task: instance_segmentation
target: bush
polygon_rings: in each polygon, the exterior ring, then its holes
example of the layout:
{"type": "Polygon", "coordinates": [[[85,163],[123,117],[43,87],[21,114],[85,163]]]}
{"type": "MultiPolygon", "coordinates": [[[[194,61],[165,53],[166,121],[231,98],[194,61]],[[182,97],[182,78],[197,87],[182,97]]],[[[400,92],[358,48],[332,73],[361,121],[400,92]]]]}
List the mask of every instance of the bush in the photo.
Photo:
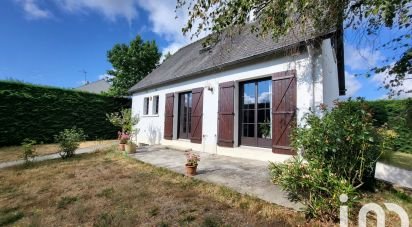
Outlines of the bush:
{"type": "Polygon", "coordinates": [[[83,129],[88,132],[89,139],[115,139],[119,128],[112,125],[106,118],[106,113],[116,112],[124,108],[130,108],[131,99],[110,97],[69,89],[65,89],[33,85],[16,82],[0,81],[0,146],[16,145],[20,145],[26,137],[40,142],[47,143],[53,142],[53,136],[65,129],[75,126],[83,129]]]}
{"type": "Polygon", "coordinates": [[[323,221],[337,221],[339,218],[339,208],[341,203],[339,199],[340,195],[345,194],[350,198],[346,204],[351,208],[355,203],[357,199],[357,193],[354,187],[349,182],[328,170],[328,169],[323,168],[316,163],[306,164],[299,158],[295,158],[291,161],[283,164],[270,164],[270,173],[272,177],[272,182],[281,186],[287,193],[290,200],[296,202],[300,202],[306,206],[305,213],[307,218],[310,219],[314,218],[323,221]]]}
{"type": "Polygon", "coordinates": [[[321,108],[321,113],[322,117],[312,113],[306,115],[303,120],[305,124],[294,131],[292,138],[292,143],[295,148],[303,150],[303,157],[310,163],[315,161],[319,163],[322,168],[328,169],[333,173],[349,182],[355,187],[359,187],[370,179],[373,179],[375,166],[378,159],[381,154],[382,147],[381,143],[382,139],[377,130],[373,125],[372,115],[368,112],[366,103],[359,99],[355,101],[349,100],[346,102],[336,102],[334,107],[331,111],[325,108],[321,108]]]}
{"type": "Polygon", "coordinates": [[[66,129],[55,136],[55,141],[59,144],[60,148],[59,152],[60,156],[64,159],[69,158],[74,156],[74,152],[79,146],[80,142],[84,140],[86,136],[84,134],[83,130],[74,127],[70,129],[66,129]]]}
{"type": "Polygon", "coordinates": [[[25,162],[25,164],[29,164],[34,158],[36,155],[34,144],[35,146],[36,142],[36,141],[25,138],[21,145],[22,145],[23,150],[23,155],[22,155],[25,162]]]}
{"type": "Polygon", "coordinates": [[[408,99],[400,100],[388,100],[368,101],[366,102],[372,114],[375,121],[374,123],[376,126],[380,126],[385,125],[385,127],[391,130],[395,131],[398,136],[396,140],[394,140],[394,151],[398,151],[403,152],[412,153],[412,99],[408,99]]]}

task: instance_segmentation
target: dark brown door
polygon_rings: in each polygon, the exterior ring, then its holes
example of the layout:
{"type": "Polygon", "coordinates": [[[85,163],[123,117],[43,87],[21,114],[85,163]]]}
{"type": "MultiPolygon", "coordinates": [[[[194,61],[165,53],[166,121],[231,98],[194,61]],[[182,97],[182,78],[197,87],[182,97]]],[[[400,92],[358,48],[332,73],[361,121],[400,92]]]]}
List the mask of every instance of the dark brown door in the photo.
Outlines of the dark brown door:
{"type": "Polygon", "coordinates": [[[273,140],[272,149],[274,153],[287,154],[296,154],[290,146],[290,134],[292,129],[296,123],[296,87],[297,83],[296,81],[295,70],[291,71],[287,71],[274,74],[272,78],[272,86],[273,90],[272,95],[273,104],[272,109],[272,128],[273,140]]]}
{"type": "Polygon", "coordinates": [[[271,98],[272,86],[271,78],[264,79],[248,81],[240,83],[240,144],[244,145],[262,147],[271,147],[272,143],[271,136],[271,98]]]}
{"type": "Polygon", "coordinates": [[[191,111],[192,109],[191,116],[191,142],[196,143],[202,143],[202,126],[203,106],[203,88],[197,88],[192,90],[192,106],[191,111]]]}
{"type": "Polygon", "coordinates": [[[219,84],[218,111],[218,142],[217,140],[219,146],[229,147],[233,147],[234,133],[234,83],[232,80],[231,82],[227,82],[219,84]]]}
{"type": "Polygon", "coordinates": [[[169,140],[173,139],[173,116],[174,98],[174,94],[172,93],[168,93],[170,94],[166,94],[165,107],[165,117],[164,134],[164,138],[169,140]]]}
{"type": "Polygon", "coordinates": [[[181,138],[186,139],[190,139],[191,131],[191,124],[192,104],[192,94],[191,92],[187,92],[185,93],[180,93],[179,96],[179,107],[178,112],[179,114],[178,123],[179,128],[178,133],[179,131],[178,137],[181,138]]]}

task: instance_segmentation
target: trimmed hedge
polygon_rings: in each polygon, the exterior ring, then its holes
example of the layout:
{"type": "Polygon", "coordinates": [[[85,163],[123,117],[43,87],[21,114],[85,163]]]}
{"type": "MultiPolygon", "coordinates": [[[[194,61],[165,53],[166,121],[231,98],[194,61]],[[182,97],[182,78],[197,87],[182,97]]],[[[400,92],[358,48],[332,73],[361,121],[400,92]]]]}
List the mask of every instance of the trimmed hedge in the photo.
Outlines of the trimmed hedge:
{"type": "Polygon", "coordinates": [[[105,114],[118,111],[122,108],[130,108],[131,104],[131,99],[110,97],[79,91],[20,83],[21,82],[0,81],[0,146],[11,145],[18,145],[26,138],[46,143],[53,142],[54,136],[63,130],[75,126],[84,130],[88,139],[113,139],[117,137],[118,128],[114,127],[106,118],[105,114]]]}
{"type": "Polygon", "coordinates": [[[412,99],[405,99],[403,100],[387,100],[369,101],[367,102],[371,109],[371,111],[375,120],[375,126],[379,127],[386,123],[390,129],[394,130],[398,133],[399,137],[395,142],[395,147],[397,151],[412,153],[412,99]]]}

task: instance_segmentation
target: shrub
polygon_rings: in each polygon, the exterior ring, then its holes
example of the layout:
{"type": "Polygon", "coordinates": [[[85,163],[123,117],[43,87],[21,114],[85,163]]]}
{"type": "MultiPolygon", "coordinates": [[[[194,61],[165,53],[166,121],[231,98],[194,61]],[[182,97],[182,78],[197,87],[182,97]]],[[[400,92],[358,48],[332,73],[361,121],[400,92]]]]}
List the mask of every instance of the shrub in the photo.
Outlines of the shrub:
{"type": "Polygon", "coordinates": [[[287,193],[290,200],[296,202],[300,202],[306,206],[305,213],[307,218],[310,219],[315,218],[322,221],[337,221],[339,217],[339,210],[340,204],[339,196],[343,194],[347,195],[349,199],[346,204],[350,207],[355,204],[357,197],[357,193],[355,189],[347,180],[343,179],[336,174],[325,168],[323,168],[317,163],[303,163],[302,158],[295,158],[288,162],[281,164],[270,164],[270,173],[272,177],[272,182],[281,186],[287,193]]]}
{"type": "Polygon", "coordinates": [[[303,151],[303,156],[309,163],[315,161],[323,168],[328,169],[333,173],[346,180],[356,187],[363,185],[368,179],[373,178],[375,165],[381,153],[381,138],[377,130],[373,125],[372,115],[368,112],[366,103],[363,100],[359,99],[355,101],[349,100],[346,102],[336,102],[332,110],[321,108],[321,116],[311,113],[304,116],[303,121],[305,122],[303,126],[295,129],[292,138],[292,143],[295,149],[299,149],[303,151]]]}
{"type": "Polygon", "coordinates": [[[106,118],[106,113],[116,112],[124,108],[130,107],[131,100],[124,98],[116,98],[69,89],[65,89],[33,85],[16,82],[0,81],[0,146],[16,145],[20,145],[26,137],[38,142],[49,143],[53,142],[53,136],[65,129],[75,126],[83,129],[88,132],[89,139],[115,139],[117,133],[120,129],[112,125],[106,118]]]}
{"type": "Polygon", "coordinates": [[[74,128],[64,130],[57,135],[55,136],[55,140],[58,144],[59,142],[60,149],[59,153],[62,158],[65,159],[74,156],[74,152],[79,146],[80,142],[84,140],[86,136],[85,135],[82,129],[79,129],[75,127],[72,127],[74,128]]]}
{"type": "Polygon", "coordinates": [[[132,134],[133,132],[133,126],[137,124],[139,121],[139,117],[133,116],[132,117],[131,109],[123,109],[119,112],[116,112],[108,114],[106,114],[106,117],[110,123],[116,127],[120,127],[122,129],[122,133],[132,134]]]}
{"type": "Polygon", "coordinates": [[[34,146],[36,143],[36,141],[32,140],[25,138],[27,139],[24,139],[21,145],[22,145],[23,151],[23,155],[22,155],[25,162],[25,164],[29,164],[35,157],[36,155],[36,151],[34,146]]]}

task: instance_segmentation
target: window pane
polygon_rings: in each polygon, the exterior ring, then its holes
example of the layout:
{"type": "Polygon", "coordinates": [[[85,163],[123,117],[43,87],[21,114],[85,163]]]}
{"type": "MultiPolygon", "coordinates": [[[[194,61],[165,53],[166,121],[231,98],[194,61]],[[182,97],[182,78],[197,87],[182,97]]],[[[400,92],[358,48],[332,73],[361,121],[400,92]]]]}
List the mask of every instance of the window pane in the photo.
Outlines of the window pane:
{"type": "Polygon", "coordinates": [[[265,80],[263,81],[259,81],[258,84],[258,108],[270,108],[271,98],[271,80],[265,80]]]}
{"type": "Polygon", "coordinates": [[[254,123],[255,121],[255,110],[247,110],[248,114],[247,122],[246,120],[245,123],[254,123]]]}
{"type": "Polygon", "coordinates": [[[247,83],[243,84],[243,96],[242,94],[243,109],[249,109],[254,108],[255,104],[255,83],[253,82],[251,83],[247,83]]]}
{"type": "Polygon", "coordinates": [[[248,137],[254,137],[254,128],[255,124],[247,124],[248,130],[248,137]]]}

